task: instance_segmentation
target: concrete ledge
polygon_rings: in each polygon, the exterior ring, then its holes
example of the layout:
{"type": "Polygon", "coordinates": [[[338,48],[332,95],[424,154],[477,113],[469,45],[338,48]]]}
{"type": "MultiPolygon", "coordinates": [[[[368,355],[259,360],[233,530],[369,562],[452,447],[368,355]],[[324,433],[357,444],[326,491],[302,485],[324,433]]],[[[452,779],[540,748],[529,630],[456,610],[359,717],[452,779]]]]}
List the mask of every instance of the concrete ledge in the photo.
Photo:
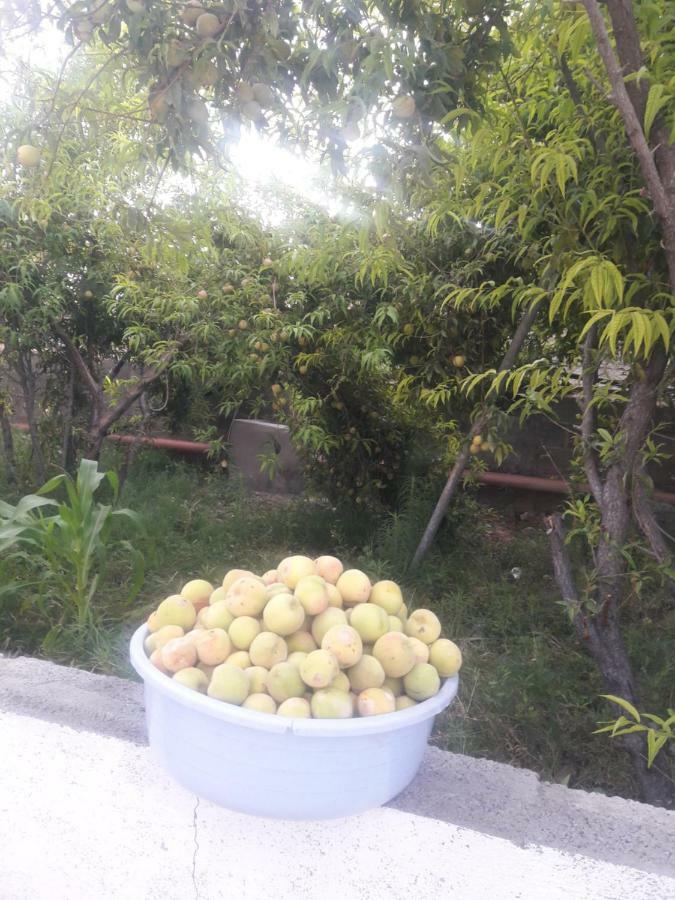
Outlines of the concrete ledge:
{"type": "MultiPolygon", "coordinates": [[[[615,797],[609,797],[542,782],[534,772],[429,748],[421,772],[409,788],[390,804],[395,809],[504,839],[523,848],[532,845],[543,846],[653,873],[675,876],[675,813],[615,797]]],[[[141,745],[146,743],[142,685],[122,679],[98,675],[26,657],[0,659],[0,710],[39,719],[141,745]]]]}

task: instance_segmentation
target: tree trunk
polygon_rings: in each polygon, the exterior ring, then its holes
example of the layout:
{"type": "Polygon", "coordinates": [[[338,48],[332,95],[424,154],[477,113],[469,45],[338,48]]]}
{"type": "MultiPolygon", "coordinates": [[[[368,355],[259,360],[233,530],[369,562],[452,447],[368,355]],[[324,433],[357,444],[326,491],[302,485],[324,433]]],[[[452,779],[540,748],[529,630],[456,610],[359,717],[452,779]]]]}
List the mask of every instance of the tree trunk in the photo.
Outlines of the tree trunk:
{"type": "Polygon", "coordinates": [[[15,484],[17,480],[16,471],[16,464],[13,439],[11,425],[7,416],[4,402],[0,401],[0,429],[2,433],[2,440],[7,477],[7,481],[11,484],[15,484]]]}
{"type": "Polygon", "coordinates": [[[41,486],[46,480],[46,468],[35,417],[35,395],[36,391],[35,378],[30,351],[19,351],[17,361],[17,369],[22,391],[29,433],[31,441],[32,457],[37,483],[41,486]]]}
{"type": "Polygon", "coordinates": [[[670,291],[675,292],[675,150],[659,121],[654,122],[656,130],[652,135],[652,142],[657,139],[658,147],[651,148],[642,124],[644,120],[641,87],[631,95],[624,79],[627,72],[639,70],[642,60],[639,38],[630,0],[609,0],[608,4],[619,56],[615,52],[610,40],[602,10],[597,0],[582,0],[611,86],[610,98],[620,115],[650,196],[654,211],[661,224],[664,250],[669,273],[670,291]]]}
{"type": "MultiPolygon", "coordinates": [[[[564,601],[572,612],[574,626],[583,644],[589,652],[600,672],[607,692],[630,701],[635,707],[639,706],[639,698],[631,665],[621,634],[615,605],[600,608],[598,614],[592,615],[583,609],[575,583],[571,562],[565,540],[566,535],[561,516],[557,514],[549,518],[549,535],[555,576],[564,601]]],[[[641,798],[648,803],[670,809],[675,808],[675,786],[660,765],[658,757],[651,768],[647,768],[644,734],[632,734],[620,738],[631,758],[641,798]]]]}
{"type": "MultiPolygon", "coordinates": [[[[448,476],[447,480],[411,562],[411,569],[415,569],[427,553],[444,518],[454,495],[462,479],[470,454],[471,441],[475,435],[480,434],[489,420],[491,412],[485,407],[478,416],[468,434],[465,442],[448,476]]],[[[537,316],[542,303],[536,302],[524,312],[509,346],[499,367],[498,372],[506,371],[513,366],[537,316]]]]}

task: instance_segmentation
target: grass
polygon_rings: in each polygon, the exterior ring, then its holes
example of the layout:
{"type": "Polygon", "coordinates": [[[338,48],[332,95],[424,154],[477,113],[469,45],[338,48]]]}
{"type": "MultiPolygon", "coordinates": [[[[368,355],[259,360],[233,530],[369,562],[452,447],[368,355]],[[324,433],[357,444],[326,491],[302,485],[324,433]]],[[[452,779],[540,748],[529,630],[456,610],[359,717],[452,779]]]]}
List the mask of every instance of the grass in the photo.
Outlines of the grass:
{"type": "MultiPolygon", "coordinates": [[[[320,499],[250,495],[235,481],[193,465],[180,464],[159,453],[146,452],[139,455],[123,491],[122,502],[142,515],[143,532],[132,538],[146,558],[146,581],[140,596],[129,610],[124,601],[129,570],[111,565],[112,576],[95,597],[100,623],[93,633],[70,631],[64,641],[49,648],[49,655],[57,660],[130,677],[127,655],[128,636],[165,595],[177,591],[188,578],[203,577],[218,583],[227,569],[237,566],[263,572],[291,552],[335,553],[349,565],[365,569],[373,578],[390,577],[402,583],[409,606],[429,606],[439,614],[446,634],[461,644],[465,659],[458,700],[440,720],[433,741],[446,749],[532,768],[548,780],[635,797],[631,771],[622,751],[605,737],[591,735],[597,721],[607,717],[600,678],[580,646],[557,601],[546,540],[541,527],[508,525],[503,517],[464,494],[454,506],[424,567],[412,577],[405,569],[426,520],[437,488],[413,480],[408,483],[398,516],[354,507],[335,509],[320,499]],[[518,581],[511,574],[515,567],[522,571],[518,581]]],[[[674,704],[673,622],[660,602],[651,601],[647,626],[639,609],[627,609],[625,635],[644,690],[646,710],[659,712],[674,704]]],[[[37,652],[29,630],[11,620],[4,646],[13,651],[37,652]]],[[[103,461],[103,467],[117,463],[112,455],[103,461]]]]}

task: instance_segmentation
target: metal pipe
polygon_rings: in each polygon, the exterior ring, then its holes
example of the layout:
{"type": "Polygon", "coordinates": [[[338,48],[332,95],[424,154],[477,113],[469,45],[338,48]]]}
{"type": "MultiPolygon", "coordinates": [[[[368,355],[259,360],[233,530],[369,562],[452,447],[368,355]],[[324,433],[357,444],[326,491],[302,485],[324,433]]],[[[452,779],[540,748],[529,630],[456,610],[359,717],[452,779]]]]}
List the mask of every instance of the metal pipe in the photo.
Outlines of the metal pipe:
{"type": "MultiPolygon", "coordinates": [[[[177,439],[158,437],[140,437],[140,443],[160,449],[171,450],[179,452],[195,454],[206,454],[211,448],[210,444],[202,442],[196,442],[177,439]]],[[[121,443],[130,444],[137,440],[134,436],[123,434],[110,434],[106,436],[109,440],[121,443]]]]}
{"type": "MultiPolygon", "coordinates": [[[[489,471],[473,473],[466,469],[465,474],[474,478],[480,483],[492,486],[563,495],[571,493],[570,485],[564,480],[489,471]]],[[[142,437],[140,443],[162,449],[198,455],[207,453],[211,447],[208,443],[158,437],[142,437]]],[[[653,496],[657,502],[675,505],[675,493],[655,490],[653,496]]],[[[132,443],[135,439],[133,435],[117,434],[108,434],[107,439],[123,443],[132,443]]],[[[28,431],[27,423],[13,423],[13,427],[23,431],[28,431]]],[[[589,485],[581,484],[578,489],[589,492],[589,485]]]]}
{"type": "MultiPolygon", "coordinates": [[[[534,476],[527,476],[498,472],[485,471],[472,474],[479,483],[494,486],[505,487],[549,493],[564,494],[572,493],[568,483],[560,479],[551,479],[534,476]]],[[[675,504],[675,493],[665,492],[656,490],[653,496],[656,501],[675,504]]],[[[580,484],[579,489],[583,491],[590,491],[588,484],[580,484]]],[[[467,475],[471,474],[469,470],[465,470],[467,475]]]]}

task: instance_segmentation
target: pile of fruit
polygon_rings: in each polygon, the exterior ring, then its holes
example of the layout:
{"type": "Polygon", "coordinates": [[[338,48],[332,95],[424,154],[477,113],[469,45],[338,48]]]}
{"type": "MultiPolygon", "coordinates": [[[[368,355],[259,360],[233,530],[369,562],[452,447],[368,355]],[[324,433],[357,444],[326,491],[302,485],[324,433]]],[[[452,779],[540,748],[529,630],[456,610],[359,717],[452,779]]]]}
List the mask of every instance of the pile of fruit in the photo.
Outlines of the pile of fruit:
{"type": "Polygon", "coordinates": [[[461,650],[451,641],[441,637],[441,623],[432,611],[420,608],[409,614],[398,584],[387,579],[373,584],[364,572],[354,569],[345,571],[337,557],[290,556],[260,577],[247,570],[233,569],[227,573],[220,588],[200,579],[187,582],[180,594],[167,597],[149,617],[145,648],[152,664],[181,685],[248,709],[290,717],[345,718],[391,713],[411,707],[436,695],[443,679],[457,674],[461,665],[461,650]]]}

